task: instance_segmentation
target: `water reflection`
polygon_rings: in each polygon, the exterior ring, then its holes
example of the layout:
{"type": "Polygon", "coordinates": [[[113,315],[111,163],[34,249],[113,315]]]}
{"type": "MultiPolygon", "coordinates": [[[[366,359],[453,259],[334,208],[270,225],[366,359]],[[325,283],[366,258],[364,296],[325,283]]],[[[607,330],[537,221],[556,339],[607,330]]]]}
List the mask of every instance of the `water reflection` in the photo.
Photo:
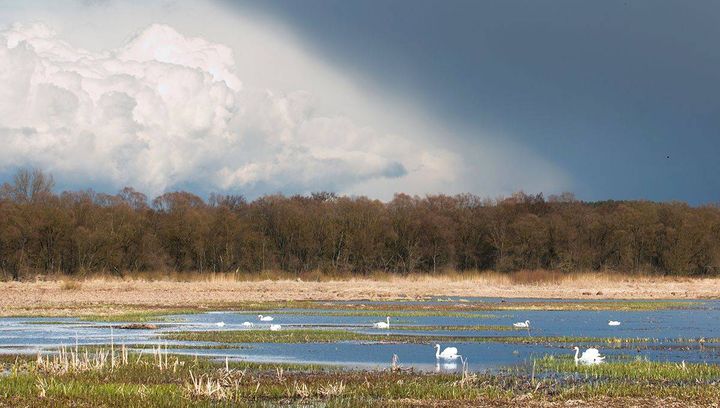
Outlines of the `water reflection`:
{"type": "Polygon", "coordinates": [[[435,372],[439,372],[444,371],[454,372],[458,370],[458,364],[454,362],[442,362],[444,363],[437,362],[435,368],[435,372]]]}

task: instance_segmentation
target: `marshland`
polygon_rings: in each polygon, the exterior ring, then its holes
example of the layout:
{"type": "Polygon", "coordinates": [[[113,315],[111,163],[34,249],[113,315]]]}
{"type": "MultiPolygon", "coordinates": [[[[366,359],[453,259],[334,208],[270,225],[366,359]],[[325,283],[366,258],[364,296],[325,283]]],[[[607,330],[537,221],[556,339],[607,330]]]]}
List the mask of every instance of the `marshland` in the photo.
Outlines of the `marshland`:
{"type": "MultiPolygon", "coordinates": [[[[45,316],[41,306],[25,310],[7,308],[0,322],[0,406],[282,406],[501,406],[506,405],[543,406],[658,406],[704,406],[720,399],[720,339],[717,334],[720,323],[720,300],[658,299],[637,300],[429,296],[390,300],[306,300],[238,301],[195,307],[181,303],[150,308],[135,304],[48,304],[45,316]],[[573,362],[574,347],[599,349],[606,360],[596,366],[573,362]],[[453,360],[436,359],[434,344],[456,348],[463,357],[453,360]],[[517,328],[512,324],[529,320],[529,328],[517,328]],[[375,326],[390,316],[389,328],[375,326]]],[[[101,283],[78,281],[70,290],[61,282],[12,283],[3,285],[56,286],[59,292],[73,293],[101,283]]],[[[131,285],[169,284],[137,281],[131,285]]]]}

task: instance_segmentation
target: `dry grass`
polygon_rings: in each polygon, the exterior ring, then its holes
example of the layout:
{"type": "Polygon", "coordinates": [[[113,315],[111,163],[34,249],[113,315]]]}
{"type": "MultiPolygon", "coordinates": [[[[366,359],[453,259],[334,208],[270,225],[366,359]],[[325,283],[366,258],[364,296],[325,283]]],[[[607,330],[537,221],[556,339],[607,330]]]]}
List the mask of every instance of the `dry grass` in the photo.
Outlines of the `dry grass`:
{"type": "Polygon", "coordinates": [[[160,345],[152,348],[151,359],[142,360],[140,353],[135,360],[130,358],[129,350],[123,344],[116,346],[111,343],[110,347],[105,347],[90,351],[87,347],[80,350],[77,345],[73,348],[61,347],[56,354],[37,354],[34,367],[37,372],[49,375],[62,375],[70,373],[82,373],[96,371],[114,370],[126,366],[149,365],[161,371],[170,369],[174,374],[184,363],[175,355],[171,364],[167,348],[160,345]]]}
{"type": "Polygon", "coordinates": [[[180,272],[174,271],[128,272],[121,275],[93,274],[84,274],[80,276],[52,275],[36,275],[35,282],[44,281],[48,282],[61,281],[64,289],[79,289],[82,281],[130,282],[204,282],[208,283],[282,281],[325,282],[348,281],[380,281],[384,282],[411,281],[471,281],[480,283],[510,285],[557,284],[592,280],[604,282],[621,280],[627,282],[690,282],[714,279],[711,277],[664,276],[644,273],[626,273],[608,270],[600,272],[594,271],[566,272],[555,270],[525,270],[506,272],[472,270],[460,271],[452,269],[443,270],[436,273],[425,273],[419,272],[403,274],[380,271],[375,271],[362,274],[335,271],[327,272],[315,269],[296,273],[278,270],[267,270],[256,272],[237,271],[233,272],[180,272]]]}
{"type": "Polygon", "coordinates": [[[57,316],[117,315],[154,309],[185,308],[192,309],[217,308],[242,302],[255,302],[309,300],[395,300],[453,296],[464,297],[512,297],[578,299],[704,299],[720,297],[720,278],[688,278],[628,275],[617,273],[581,273],[567,274],[549,271],[524,271],[506,274],[494,272],[458,272],[448,271],[438,275],[414,274],[402,276],[377,273],[365,277],[341,278],[332,279],[323,275],[323,279],[305,280],[301,277],[286,278],[285,275],[267,272],[267,280],[245,280],[245,274],[173,274],[160,281],[154,274],[150,280],[143,274],[119,278],[105,277],[87,278],[81,281],[74,279],[27,282],[0,282],[0,316],[34,315],[57,316]]]}
{"type": "Polygon", "coordinates": [[[384,271],[376,271],[360,274],[338,271],[324,271],[315,269],[310,271],[292,272],[277,270],[265,270],[257,272],[238,271],[232,272],[184,272],[163,270],[148,272],[126,272],[120,275],[85,273],[78,275],[44,274],[30,275],[21,281],[50,281],[75,282],[79,284],[81,281],[142,282],[204,282],[213,283],[236,282],[287,281],[324,282],[361,280],[390,281],[400,277],[443,276],[450,278],[458,277],[462,279],[469,277],[476,277],[487,274],[486,272],[470,271],[459,272],[451,270],[433,275],[422,273],[415,273],[403,275],[384,271]]]}
{"type": "Polygon", "coordinates": [[[147,279],[143,274],[116,278],[88,278],[82,281],[72,280],[24,282],[0,282],[0,315],[76,315],[101,314],[110,315],[157,308],[211,308],[241,302],[312,300],[353,300],[364,299],[383,300],[420,299],[434,296],[485,297],[521,297],[583,299],[693,299],[716,298],[720,297],[720,278],[681,278],[650,276],[633,276],[616,273],[586,273],[566,274],[548,271],[524,271],[508,274],[493,272],[449,272],[438,275],[414,274],[402,276],[379,273],[366,277],[305,280],[301,277],[289,279],[245,280],[243,274],[185,274],[167,275],[165,280],[147,279]]]}
{"type": "Polygon", "coordinates": [[[79,281],[75,280],[65,279],[67,280],[62,280],[60,284],[60,289],[63,290],[77,290],[81,289],[82,285],[79,281]]]}

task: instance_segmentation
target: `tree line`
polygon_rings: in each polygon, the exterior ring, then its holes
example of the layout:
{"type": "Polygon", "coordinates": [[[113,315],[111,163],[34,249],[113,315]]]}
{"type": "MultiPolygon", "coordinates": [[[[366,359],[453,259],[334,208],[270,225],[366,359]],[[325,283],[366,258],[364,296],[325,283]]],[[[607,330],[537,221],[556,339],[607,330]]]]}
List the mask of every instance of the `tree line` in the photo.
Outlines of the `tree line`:
{"type": "Polygon", "coordinates": [[[506,198],[491,200],[469,194],[413,196],[398,193],[389,203],[362,197],[347,197],[325,192],[293,196],[269,195],[250,201],[239,195],[212,195],[206,200],[187,191],[167,192],[151,200],[129,187],[112,196],[90,190],[55,193],[52,176],[37,170],[22,170],[0,188],[0,277],[15,279],[42,274],[126,273],[136,271],[253,272],[265,270],[338,272],[362,275],[371,271],[440,273],[444,270],[490,270],[505,271],[547,269],[567,272],[605,270],[682,275],[704,275],[720,273],[720,207],[712,205],[695,207],[680,202],[619,201],[581,202],[568,193],[547,198],[520,192],[506,198]]]}

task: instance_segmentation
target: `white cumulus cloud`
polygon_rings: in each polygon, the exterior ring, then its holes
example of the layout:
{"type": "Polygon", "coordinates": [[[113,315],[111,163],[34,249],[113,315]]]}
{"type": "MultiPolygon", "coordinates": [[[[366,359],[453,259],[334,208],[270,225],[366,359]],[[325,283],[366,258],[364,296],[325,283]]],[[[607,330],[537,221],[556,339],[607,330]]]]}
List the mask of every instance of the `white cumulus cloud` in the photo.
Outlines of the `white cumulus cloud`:
{"type": "Polygon", "coordinates": [[[233,191],[252,195],[279,191],[302,192],[324,189],[344,192],[369,183],[408,177],[408,169],[430,168],[439,180],[451,180],[456,155],[394,134],[384,133],[344,116],[330,114],[316,105],[313,94],[303,91],[280,91],[248,87],[237,74],[239,65],[254,63],[236,59],[231,48],[200,38],[186,36],[167,25],[153,24],[132,37],[120,48],[86,51],[60,39],[51,28],[41,24],[15,24],[0,32],[0,172],[28,164],[52,171],[59,178],[80,178],[119,188],[128,184],[153,194],[176,188],[191,188],[198,192],[233,191]]]}

